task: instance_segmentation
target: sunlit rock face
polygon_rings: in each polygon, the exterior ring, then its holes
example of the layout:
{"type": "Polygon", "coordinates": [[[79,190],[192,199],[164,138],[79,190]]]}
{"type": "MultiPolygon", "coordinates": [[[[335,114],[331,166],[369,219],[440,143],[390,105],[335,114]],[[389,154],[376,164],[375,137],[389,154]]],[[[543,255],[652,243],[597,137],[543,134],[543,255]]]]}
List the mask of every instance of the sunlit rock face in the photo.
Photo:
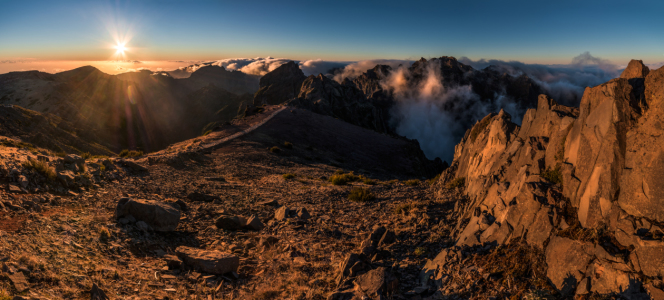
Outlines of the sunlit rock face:
{"type": "MultiPolygon", "coordinates": [[[[527,110],[520,127],[512,123],[504,112],[489,115],[467,131],[465,137],[455,149],[455,160],[433,189],[445,190],[445,183],[463,176],[465,192],[469,199],[459,212],[459,220],[457,246],[470,246],[490,243],[507,244],[518,238],[533,246],[544,250],[548,267],[548,277],[563,294],[612,293],[632,297],[640,294],[641,278],[655,278],[663,275],[664,263],[661,254],[664,248],[662,223],[664,219],[664,178],[664,124],[661,117],[664,113],[664,69],[651,71],[639,61],[633,60],[620,77],[598,86],[586,89],[579,108],[562,106],[546,96],[539,96],[537,109],[527,110]],[[466,226],[463,220],[470,220],[466,226]]],[[[657,288],[648,285],[649,292],[657,288]]]]}

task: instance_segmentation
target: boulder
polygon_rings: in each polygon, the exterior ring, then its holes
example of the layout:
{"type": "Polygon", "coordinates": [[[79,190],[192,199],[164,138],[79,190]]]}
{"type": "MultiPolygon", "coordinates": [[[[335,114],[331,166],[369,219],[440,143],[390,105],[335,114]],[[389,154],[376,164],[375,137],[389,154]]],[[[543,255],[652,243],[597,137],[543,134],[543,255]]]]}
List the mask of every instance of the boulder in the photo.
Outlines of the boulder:
{"type": "Polygon", "coordinates": [[[188,194],[187,197],[189,200],[194,201],[211,202],[215,200],[221,200],[220,196],[216,196],[205,194],[198,192],[195,192],[188,194]]]}
{"type": "Polygon", "coordinates": [[[130,215],[138,221],[142,221],[144,222],[156,231],[173,231],[176,229],[180,219],[180,211],[176,208],[168,204],[162,202],[147,200],[136,200],[128,198],[123,198],[118,201],[115,213],[116,220],[130,215]]]}
{"type": "Polygon", "coordinates": [[[72,164],[81,165],[85,163],[85,159],[78,155],[74,154],[69,154],[64,157],[64,162],[70,164],[72,164]]]}
{"type": "Polygon", "coordinates": [[[131,160],[123,159],[118,159],[117,162],[121,165],[130,170],[137,172],[145,172],[149,170],[146,167],[142,166],[135,162],[131,160]]]}
{"type": "Polygon", "coordinates": [[[247,220],[245,227],[246,228],[257,231],[262,230],[265,226],[261,221],[256,215],[251,215],[247,220]]]}
{"type": "Polygon", "coordinates": [[[17,180],[18,182],[24,189],[28,187],[29,183],[28,179],[23,175],[20,175],[17,180]]]}
{"type": "Polygon", "coordinates": [[[233,231],[240,229],[245,223],[241,219],[236,216],[222,215],[215,221],[215,226],[220,229],[228,230],[233,231]]]}
{"type": "Polygon", "coordinates": [[[234,255],[214,250],[209,251],[183,246],[178,246],[175,251],[177,255],[187,267],[206,273],[220,275],[232,272],[236,272],[239,266],[239,258],[234,255]]]}
{"type": "Polygon", "coordinates": [[[561,237],[552,237],[546,249],[547,276],[558,290],[565,295],[569,295],[576,291],[577,286],[586,276],[586,269],[593,257],[594,253],[594,246],[590,243],[577,241],[561,237]]]}
{"type": "Polygon", "coordinates": [[[290,217],[290,212],[289,208],[285,206],[282,206],[276,210],[275,213],[274,218],[279,221],[290,217]]]}
{"type": "Polygon", "coordinates": [[[379,299],[385,297],[395,291],[398,285],[397,280],[390,275],[385,267],[379,267],[356,277],[355,282],[355,287],[358,295],[367,296],[373,299],[379,299]]]}

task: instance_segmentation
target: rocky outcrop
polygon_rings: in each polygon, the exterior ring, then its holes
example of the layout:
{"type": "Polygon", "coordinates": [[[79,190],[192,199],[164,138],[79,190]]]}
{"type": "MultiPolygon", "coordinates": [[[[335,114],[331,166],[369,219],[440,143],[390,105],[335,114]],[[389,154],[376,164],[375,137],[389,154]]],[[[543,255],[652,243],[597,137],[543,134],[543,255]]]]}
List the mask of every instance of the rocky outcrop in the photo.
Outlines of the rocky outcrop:
{"type": "Polygon", "coordinates": [[[280,66],[264,76],[260,79],[259,88],[254,97],[254,105],[259,106],[264,104],[271,105],[281,104],[286,101],[293,99],[299,95],[302,84],[306,77],[296,62],[291,61],[280,66]]]}
{"type": "Polygon", "coordinates": [[[349,123],[380,132],[389,132],[386,112],[382,110],[373,103],[371,99],[367,99],[363,93],[354,86],[342,85],[335,81],[321,74],[317,76],[310,76],[304,80],[298,97],[288,105],[304,108],[320,114],[327,115],[343,120],[349,123]]]}
{"type": "Polygon", "coordinates": [[[512,123],[509,115],[504,112],[487,116],[470,129],[455,149],[454,162],[433,187],[434,194],[440,195],[452,179],[462,183],[468,199],[457,203],[458,222],[455,234],[457,247],[506,244],[519,240],[543,251],[546,258],[548,278],[562,294],[608,294],[635,299],[644,295],[661,293],[661,285],[643,285],[651,280],[663,275],[664,261],[660,256],[664,251],[663,235],[664,209],[661,200],[664,196],[663,182],[664,165],[662,116],[664,112],[664,68],[650,72],[640,61],[632,61],[621,77],[598,86],[586,89],[579,108],[566,107],[543,95],[539,96],[537,108],[526,111],[521,126],[512,123]]]}
{"type": "Polygon", "coordinates": [[[621,74],[620,78],[632,79],[633,78],[644,78],[648,75],[650,70],[647,66],[645,66],[641,60],[631,60],[628,65],[626,69],[621,74]]]}

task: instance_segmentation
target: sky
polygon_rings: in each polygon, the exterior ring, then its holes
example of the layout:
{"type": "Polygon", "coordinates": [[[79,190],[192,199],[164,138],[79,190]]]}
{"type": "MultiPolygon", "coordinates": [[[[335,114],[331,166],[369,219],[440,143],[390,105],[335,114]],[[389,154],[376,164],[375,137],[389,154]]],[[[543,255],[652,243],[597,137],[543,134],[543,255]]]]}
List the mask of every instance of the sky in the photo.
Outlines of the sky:
{"type": "Polygon", "coordinates": [[[117,1],[24,0],[20,1],[0,1],[0,66],[0,72],[30,68],[29,62],[48,62],[49,70],[68,69],[72,61],[125,61],[125,65],[137,61],[162,61],[164,69],[188,65],[193,61],[205,61],[244,57],[281,57],[299,60],[356,61],[374,59],[416,60],[420,57],[450,56],[544,64],[565,64],[584,51],[623,66],[633,57],[652,64],[664,61],[664,24],[661,20],[664,1],[451,1],[177,1],[165,0],[117,1]],[[121,53],[114,47],[123,43],[127,50],[121,53]]]}

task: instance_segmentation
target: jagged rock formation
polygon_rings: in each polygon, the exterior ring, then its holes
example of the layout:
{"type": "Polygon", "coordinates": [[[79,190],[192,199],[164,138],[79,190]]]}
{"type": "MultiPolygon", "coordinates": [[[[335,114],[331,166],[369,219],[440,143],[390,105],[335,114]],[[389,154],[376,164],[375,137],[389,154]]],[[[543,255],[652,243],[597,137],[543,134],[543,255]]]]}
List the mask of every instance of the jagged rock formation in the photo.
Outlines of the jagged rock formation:
{"type": "Polygon", "coordinates": [[[317,113],[332,116],[348,122],[352,124],[371,129],[380,132],[390,132],[386,118],[386,113],[374,104],[371,99],[367,99],[361,91],[353,86],[343,85],[321,74],[317,76],[309,76],[302,84],[298,97],[288,104],[290,105],[307,109],[317,113]]]}
{"type": "MultiPolygon", "coordinates": [[[[389,66],[379,64],[354,79],[346,78],[340,83],[322,75],[305,77],[303,73],[295,63],[291,62],[283,65],[261,78],[260,87],[254,98],[254,105],[286,103],[338,118],[350,123],[384,133],[396,134],[395,128],[399,120],[395,119],[391,111],[403,95],[387,82],[397,72],[389,66]]],[[[409,96],[418,97],[417,90],[432,76],[446,88],[467,87],[478,97],[470,101],[463,99],[439,99],[444,110],[450,112],[463,127],[470,127],[474,121],[472,107],[479,103],[493,110],[499,109],[500,103],[507,97],[516,104],[517,109],[524,109],[534,107],[542,90],[537,84],[525,75],[514,77],[507,72],[494,67],[478,70],[458,62],[454,57],[443,57],[427,60],[423,58],[407,68],[402,88],[411,90],[409,96]]],[[[460,132],[459,137],[464,133],[460,132]]]]}
{"type": "Polygon", "coordinates": [[[258,106],[263,104],[272,105],[279,104],[294,98],[299,94],[302,84],[306,77],[297,64],[292,61],[280,66],[271,72],[263,76],[260,80],[259,89],[256,93],[254,99],[254,105],[258,106]]]}
{"type": "Polygon", "coordinates": [[[85,136],[89,142],[96,142],[106,146],[115,152],[128,148],[138,148],[149,151],[160,149],[172,143],[200,135],[204,127],[211,122],[225,122],[233,118],[240,107],[247,104],[247,92],[252,93],[258,88],[257,79],[241,72],[230,72],[221,67],[211,66],[200,68],[188,78],[175,79],[162,72],[156,73],[146,70],[109,76],[93,67],[88,66],[55,74],[51,74],[34,71],[9,73],[0,75],[0,104],[9,104],[21,106],[42,113],[49,113],[69,122],[77,134],[85,136]]]}
{"type": "Polygon", "coordinates": [[[664,206],[660,203],[664,194],[662,176],[664,169],[662,114],[664,109],[664,67],[651,72],[639,61],[632,61],[621,77],[595,87],[587,88],[578,109],[559,105],[553,99],[540,95],[537,108],[526,111],[521,127],[511,123],[509,115],[504,112],[489,115],[470,129],[455,150],[455,160],[433,189],[435,193],[443,193],[445,182],[464,177],[464,187],[469,200],[457,202],[458,222],[456,230],[456,247],[503,244],[521,240],[543,251],[546,258],[548,279],[563,295],[596,293],[617,295],[632,299],[638,299],[662,293],[661,282],[654,280],[663,275],[664,231],[664,206]]]}

